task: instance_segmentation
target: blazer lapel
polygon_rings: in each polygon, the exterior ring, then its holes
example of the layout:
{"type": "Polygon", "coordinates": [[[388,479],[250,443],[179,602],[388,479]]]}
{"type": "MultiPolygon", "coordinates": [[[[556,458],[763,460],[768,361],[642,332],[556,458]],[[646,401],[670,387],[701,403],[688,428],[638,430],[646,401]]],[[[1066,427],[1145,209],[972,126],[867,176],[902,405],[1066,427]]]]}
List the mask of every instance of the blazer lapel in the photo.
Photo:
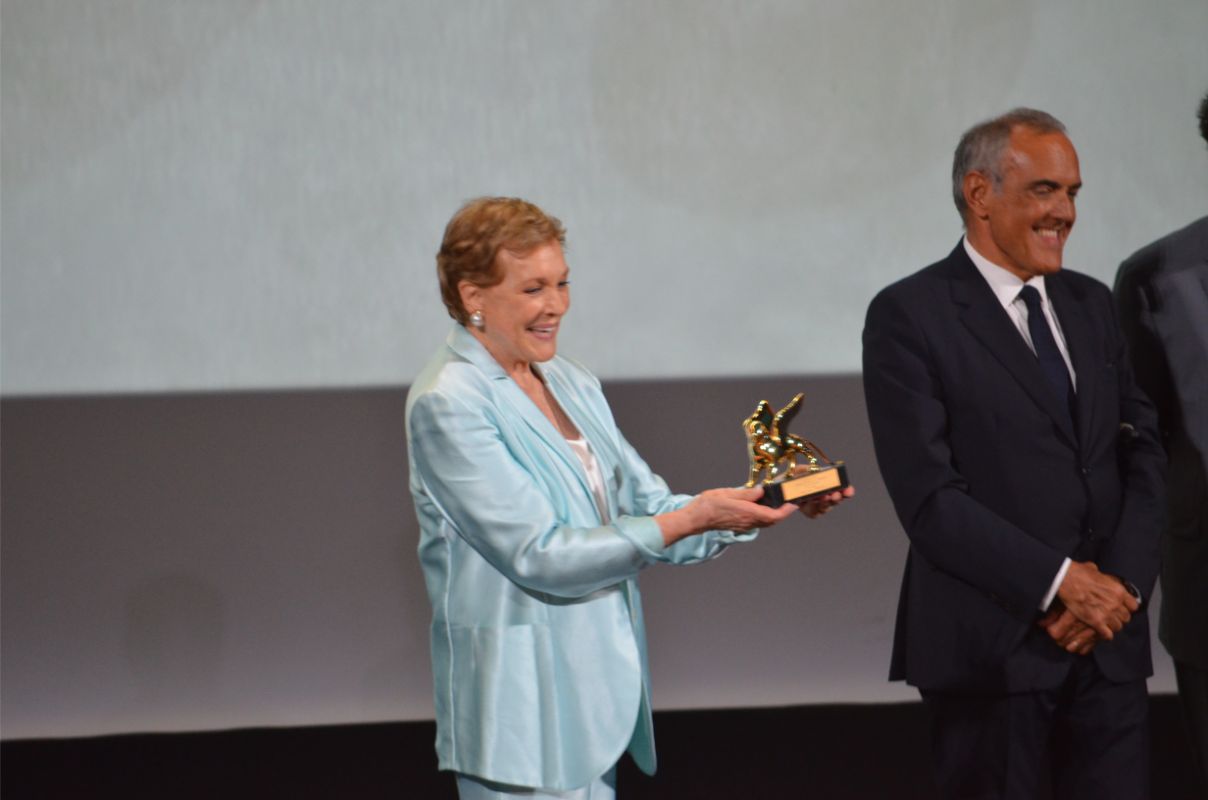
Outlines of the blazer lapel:
{"type": "Polygon", "coordinates": [[[1090,324],[1082,309],[1082,305],[1058,273],[1045,278],[1046,290],[1051,300],[1068,349],[1076,380],[1075,401],[1080,441],[1086,441],[1091,432],[1098,392],[1095,378],[1102,367],[1101,359],[1095,357],[1098,351],[1090,324]]]}
{"type": "MultiPolygon", "coordinates": [[[[1183,425],[1191,441],[1208,464],[1208,373],[1204,368],[1208,361],[1208,314],[1208,258],[1201,258],[1198,263],[1188,258],[1189,266],[1157,276],[1153,281],[1158,297],[1151,312],[1152,324],[1163,344],[1169,363],[1176,366],[1171,373],[1182,410],[1183,425]]],[[[1201,224],[1204,234],[1201,238],[1204,252],[1208,252],[1208,217],[1201,224]]]]}
{"type": "MultiPolygon", "coordinates": [[[[555,399],[583,437],[588,441],[597,460],[602,476],[607,479],[616,469],[618,458],[611,446],[611,441],[606,431],[599,423],[598,415],[588,404],[580,402],[580,394],[554,360],[538,366],[538,369],[555,399]]],[[[576,472],[585,488],[594,499],[581,464],[572,453],[578,468],[576,472]]],[[[606,492],[610,517],[616,517],[615,499],[611,492],[606,492]]]]}
{"type": "Polygon", "coordinates": [[[961,308],[960,315],[961,321],[989,352],[1020,384],[1038,406],[1051,416],[1064,436],[1072,444],[1076,444],[1076,436],[1068,411],[1051,388],[1036,357],[1013,324],[990,288],[966,254],[961,244],[950,257],[952,299],[961,308]]]}
{"type": "Polygon", "coordinates": [[[502,367],[478,341],[460,325],[455,325],[447,340],[448,346],[460,356],[480,369],[492,380],[499,397],[546,447],[568,466],[588,496],[592,496],[583,466],[561,434],[532,401],[507,374],[502,367]]]}
{"type": "Polygon", "coordinates": [[[506,383],[499,387],[501,396],[543,444],[569,467],[588,496],[592,496],[583,466],[562,435],[529,397],[520,388],[515,382],[507,377],[506,383]]]}

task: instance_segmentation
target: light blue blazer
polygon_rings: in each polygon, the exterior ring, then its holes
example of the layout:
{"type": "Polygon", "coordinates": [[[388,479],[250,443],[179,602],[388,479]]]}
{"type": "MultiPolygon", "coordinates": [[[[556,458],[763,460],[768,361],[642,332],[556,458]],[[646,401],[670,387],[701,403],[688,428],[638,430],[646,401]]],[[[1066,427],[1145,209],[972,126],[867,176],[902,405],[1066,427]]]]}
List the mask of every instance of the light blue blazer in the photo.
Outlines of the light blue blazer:
{"type": "Polygon", "coordinates": [[[603,525],[581,464],[562,436],[470,332],[458,325],[410,388],[406,412],[411,489],[421,532],[418,550],[433,611],[431,637],[439,767],[507,784],[565,790],[585,785],[614,765],[627,748],[640,768],[652,774],[655,767],[644,631],[636,574],[652,562],[694,563],[716,556],[730,543],[754,539],[754,533],[711,532],[665,547],[653,515],[679,508],[692,497],[672,494],[618,431],[597,379],[576,362],[558,356],[538,368],[556,400],[590,444],[604,476],[611,523],[603,525]]]}

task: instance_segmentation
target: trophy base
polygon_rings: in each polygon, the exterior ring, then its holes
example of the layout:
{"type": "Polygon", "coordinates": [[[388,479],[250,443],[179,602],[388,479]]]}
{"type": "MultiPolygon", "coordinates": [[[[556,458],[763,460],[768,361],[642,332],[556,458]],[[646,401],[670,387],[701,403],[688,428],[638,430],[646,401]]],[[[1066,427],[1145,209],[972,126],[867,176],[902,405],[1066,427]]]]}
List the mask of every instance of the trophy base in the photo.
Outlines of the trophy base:
{"type": "Polygon", "coordinates": [[[776,509],[788,501],[800,505],[817,496],[846,488],[849,484],[845,464],[841,461],[818,468],[796,467],[785,480],[763,485],[764,495],[756,502],[776,509]]]}

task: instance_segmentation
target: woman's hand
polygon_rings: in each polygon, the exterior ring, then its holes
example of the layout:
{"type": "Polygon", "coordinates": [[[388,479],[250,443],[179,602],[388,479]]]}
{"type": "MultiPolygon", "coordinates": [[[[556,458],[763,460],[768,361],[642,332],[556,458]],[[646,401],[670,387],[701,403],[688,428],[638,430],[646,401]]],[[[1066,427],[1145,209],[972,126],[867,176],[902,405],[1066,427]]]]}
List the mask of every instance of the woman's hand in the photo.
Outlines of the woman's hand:
{"type": "Polygon", "coordinates": [[[726,488],[712,489],[701,493],[685,506],[675,511],[654,517],[662,531],[665,545],[669,546],[683,538],[710,530],[748,531],[752,529],[769,527],[791,516],[795,510],[794,504],[788,503],[774,509],[755,503],[762,495],[763,491],[761,487],[749,488],[726,488]]]}

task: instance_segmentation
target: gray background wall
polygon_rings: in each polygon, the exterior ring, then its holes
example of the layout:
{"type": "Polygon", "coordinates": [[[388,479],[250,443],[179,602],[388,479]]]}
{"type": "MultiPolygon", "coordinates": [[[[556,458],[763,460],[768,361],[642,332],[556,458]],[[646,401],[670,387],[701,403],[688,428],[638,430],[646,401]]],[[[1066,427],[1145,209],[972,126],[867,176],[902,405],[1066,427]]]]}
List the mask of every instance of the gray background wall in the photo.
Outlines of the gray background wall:
{"type": "MultiPolygon", "coordinates": [[[[407,496],[401,413],[404,388],[448,325],[436,296],[431,257],[450,212],[468,196],[501,192],[534,198],[569,224],[575,305],[560,344],[602,374],[624,428],[657,469],[683,490],[739,481],[744,465],[737,422],[757,399],[810,394],[800,428],[851,463],[860,498],[818,524],[799,520],[703,568],[652,571],[645,578],[657,706],[681,707],[910,699],[911,693],[883,681],[904,541],[875,472],[858,384],[858,340],[865,304],[878,287],[944,254],[960,235],[945,176],[956,136],[974,121],[1019,103],[1047,108],[1069,124],[1087,181],[1066,263],[1108,281],[1124,255],[1208,208],[1205,155],[1192,116],[1208,75],[1208,7],[1198,0],[1149,3],[932,2],[456,3],[6,1],[0,11],[0,342],[2,513],[0,696],[4,737],[421,718],[431,715],[423,591],[414,557],[415,526],[407,496]]],[[[1174,686],[1163,656],[1152,689],[1174,686]]]]}

